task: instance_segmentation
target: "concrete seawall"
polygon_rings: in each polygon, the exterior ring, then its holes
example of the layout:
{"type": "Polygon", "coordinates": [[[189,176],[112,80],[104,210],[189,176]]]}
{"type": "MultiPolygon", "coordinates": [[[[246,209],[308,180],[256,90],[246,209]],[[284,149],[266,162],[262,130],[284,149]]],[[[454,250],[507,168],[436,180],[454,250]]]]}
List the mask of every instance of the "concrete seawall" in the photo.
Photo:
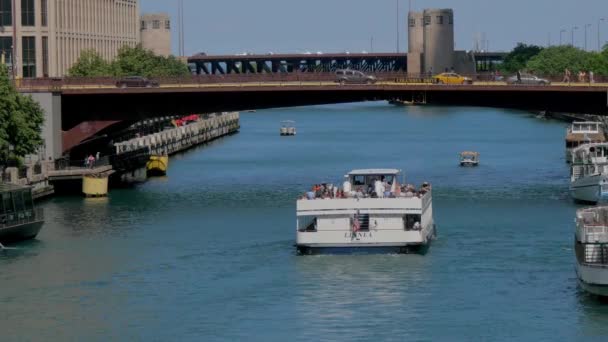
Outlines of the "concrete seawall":
{"type": "Polygon", "coordinates": [[[116,152],[117,155],[140,149],[144,147],[148,147],[151,155],[171,155],[183,151],[200,144],[205,143],[220,137],[237,132],[240,128],[239,113],[231,112],[232,113],[212,114],[207,118],[197,121],[184,126],[164,130],[164,131],[141,137],[135,138],[115,144],[116,152]]]}

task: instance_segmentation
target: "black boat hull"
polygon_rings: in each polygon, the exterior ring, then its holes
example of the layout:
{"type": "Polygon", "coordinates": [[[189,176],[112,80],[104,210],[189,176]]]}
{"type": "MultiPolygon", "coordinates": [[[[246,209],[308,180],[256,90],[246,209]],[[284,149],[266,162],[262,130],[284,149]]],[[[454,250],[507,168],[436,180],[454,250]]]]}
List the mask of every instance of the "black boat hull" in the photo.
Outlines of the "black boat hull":
{"type": "Polygon", "coordinates": [[[42,221],[38,221],[2,228],[0,230],[0,243],[5,244],[23,241],[33,239],[37,236],[41,229],[44,222],[42,221]]]}

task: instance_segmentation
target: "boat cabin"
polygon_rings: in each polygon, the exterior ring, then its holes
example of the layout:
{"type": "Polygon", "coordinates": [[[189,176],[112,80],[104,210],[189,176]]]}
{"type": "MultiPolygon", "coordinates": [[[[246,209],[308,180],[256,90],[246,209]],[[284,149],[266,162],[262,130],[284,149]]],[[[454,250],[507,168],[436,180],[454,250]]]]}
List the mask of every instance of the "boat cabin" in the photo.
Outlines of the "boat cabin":
{"type": "Polygon", "coordinates": [[[291,136],[296,135],[295,121],[290,120],[286,120],[281,122],[280,135],[285,136],[291,136]]]}
{"type": "Polygon", "coordinates": [[[32,220],[36,217],[31,189],[32,188],[10,184],[0,183],[0,229],[9,226],[15,225],[25,221],[32,220]]]}
{"type": "Polygon", "coordinates": [[[364,191],[371,187],[372,189],[378,180],[392,185],[402,171],[395,169],[363,169],[361,170],[354,170],[345,175],[345,178],[351,185],[353,191],[361,190],[364,191]]]}
{"type": "Polygon", "coordinates": [[[592,143],[598,143],[605,142],[606,138],[602,128],[602,122],[574,122],[568,130],[566,138],[566,148],[569,149],[575,148],[583,144],[592,143]]]}

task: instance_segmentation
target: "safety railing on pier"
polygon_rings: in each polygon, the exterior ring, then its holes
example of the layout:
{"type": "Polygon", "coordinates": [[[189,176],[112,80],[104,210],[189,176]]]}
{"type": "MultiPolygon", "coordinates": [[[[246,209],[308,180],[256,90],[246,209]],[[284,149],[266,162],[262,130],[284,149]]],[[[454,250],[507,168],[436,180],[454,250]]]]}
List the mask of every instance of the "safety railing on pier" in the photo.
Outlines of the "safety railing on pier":
{"type": "Polygon", "coordinates": [[[90,162],[88,157],[81,159],[73,160],[68,158],[64,158],[56,159],[55,162],[54,169],[57,171],[72,170],[76,170],[86,168],[93,168],[110,165],[110,156],[104,156],[91,162],[90,162]]]}

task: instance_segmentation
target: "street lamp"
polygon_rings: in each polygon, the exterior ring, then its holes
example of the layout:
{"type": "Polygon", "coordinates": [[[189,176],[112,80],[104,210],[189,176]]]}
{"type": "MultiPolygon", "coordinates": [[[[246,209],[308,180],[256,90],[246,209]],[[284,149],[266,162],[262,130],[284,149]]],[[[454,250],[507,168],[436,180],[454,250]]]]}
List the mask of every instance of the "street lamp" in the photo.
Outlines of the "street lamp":
{"type": "Polygon", "coordinates": [[[574,37],[574,31],[578,29],[579,28],[578,26],[574,26],[571,31],[571,44],[573,48],[575,46],[574,37]]]}
{"type": "Polygon", "coordinates": [[[597,29],[597,34],[598,52],[602,51],[601,50],[601,35],[600,26],[601,22],[602,22],[606,20],[605,18],[601,18],[598,20],[597,29]]]}
{"type": "Polygon", "coordinates": [[[584,44],[584,50],[587,51],[587,29],[593,25],[589,24],[585,24],[584,29],[584,37],[585,41],[584,44]]]}
{"type": "Polygon", "coordinates": [[[563,44],[563,34],[567,32],[565,31],[567,30],[563,29],[560,32],[560,44],[558,45],[562,46],[563,44]]]}

